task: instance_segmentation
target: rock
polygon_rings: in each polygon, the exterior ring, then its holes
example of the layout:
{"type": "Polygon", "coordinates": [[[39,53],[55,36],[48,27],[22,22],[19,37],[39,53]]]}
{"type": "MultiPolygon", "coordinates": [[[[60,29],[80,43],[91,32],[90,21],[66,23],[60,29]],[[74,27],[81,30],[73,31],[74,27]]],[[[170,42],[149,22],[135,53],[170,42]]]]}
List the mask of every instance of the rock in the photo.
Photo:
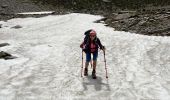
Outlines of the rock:
{"type": "Polygon", "coordinates": [[[2,24],[0,24],[0,28],[2,28],[2,24]]]}
{"type": "Polygon", "coordinates": [[[3,8],[0,8],[0,12],[1,14],[3,10],[1,9],[3,8]]]}
{"type": "Polygon", "coordinates": [[[3,5],[0,7],[5,8],[9,7],[7,6],[9,5],[3,5]]]}
{"type": "Polygon", "coordinates": [[[163,36],[170,36],[170,32],[165,32],[161,34],[165,35],[163,36]]]}
{"type": "Polygon", "coordinates": [[[107,3],[112,1],[108,0],[102,0],[103,2],[107,2],[107,3]]]}
{"type": "Polygon", "coordinates": [[[6,43],[2,43],[1,42],[0,47],[7,46],[10,44],[6,43]]]}
{"type": "Polygon", "coordinates": [[[10,59],[14,59],[18,57],[13,56],[10,54],[3,51],[1,51],[0,54],[0,59],[4,59],[7,60],[10,59]]]}
{"type": "Polygon", "coordinates": [[[3,58],[6,60],[18,58],[14,56],[7,56],[3,58]]]}
{"type": "Polygon", "coordinates": [[[13,27],[12,28],[18,29],[23,27],[19,25],[17,25],[13,27]]]}
{"type": "Polygon", "coordinates": [[[12,55],[3,51],[1,51],[0,54],[0,58],[4,58],[5,57],[10,56],[12,55]]]}
{"type": "Polygon", "coordinates": [[[126,10],[128,11],[119,11],[119,14],[128,13],[136,13],[136,11],[132,11],[126,10]]]}
{"type": "Polygon", "coordinates": [[[135,14],[129,17],[130,18],[139,18],[139,15],[135,14]]]}
{"type": "Polygon", "coordinates": [[[103,18],[102,18],[98,20],[95,21],[95,23],[99,23],[103,21],[106,21],[108,19],[105,17],[103,18]]]}
{"type": "Polygon", "coordinates": [[[142,26],[148,21],[144,20],[141,20],[138,24],[138,25],[142,26]]]}
{"type": "Polygon", "coordinates": [[[169,32],[170,30],[170,28],[164,28],[166,29],[161,29],[148,31],[148,34],[160,33],[169,32]]]}
{"type": "Polygon", "coordinates": [[[115,18],[116,20],[125,19],[130,17],[129,13],[125,14],[118,14],[115,18]]]}
{"type": "Polygon", "coordinates": [[[149,19],[150,22],[155,22],[157,20],[153,19],[149,19]]]}
{"type": "Polygon", "coordinates": [[[138,25],[137,24],[141,21],[138,19],[134,20],[132,20],[132,21],[128,23],[128,28],[138,25]]]}

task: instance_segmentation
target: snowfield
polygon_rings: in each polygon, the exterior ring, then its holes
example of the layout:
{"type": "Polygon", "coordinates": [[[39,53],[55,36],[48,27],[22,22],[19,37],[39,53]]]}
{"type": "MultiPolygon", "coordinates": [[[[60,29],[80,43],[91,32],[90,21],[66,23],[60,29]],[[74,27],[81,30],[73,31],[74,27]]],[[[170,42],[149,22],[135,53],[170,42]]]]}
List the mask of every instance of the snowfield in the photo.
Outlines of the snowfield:
{"type": "MultiPolygon", "coordinates": [[[[6,22],[0,21],[2,28],[0,28],[0,43],[9,43],[9,46],[1,47],[0,51],[4,51],[18,57],[16,59],[8,60],[0,59],[0,100],[170,100],[170,37],[145,36],[131,33],[115,31],[113,28],[107,27],[100,23],[94,23],[94,21],[99,20],[102,16],[97,16],[85,14],[73,13],[74,14],[48,16],[39,18],[17,18],[9,20],[6,22]],[[97,79],[95,80],[91,78],[91,66],[89,66],[89,76],[81,78],[81,50],[79,46],[84,37],[84,32],[89,29],[95,29],[103,45],[106,45],[106,57],[108,72],[108,79],[105,78],[105,70],[103,52],[99,50],[99,54],[97,68],[97,79]],[[19,25],[21,28],[16,29],[12,27],[19,25]]],[[[85,60],[85,53],[83,59],[85,60]]]]}

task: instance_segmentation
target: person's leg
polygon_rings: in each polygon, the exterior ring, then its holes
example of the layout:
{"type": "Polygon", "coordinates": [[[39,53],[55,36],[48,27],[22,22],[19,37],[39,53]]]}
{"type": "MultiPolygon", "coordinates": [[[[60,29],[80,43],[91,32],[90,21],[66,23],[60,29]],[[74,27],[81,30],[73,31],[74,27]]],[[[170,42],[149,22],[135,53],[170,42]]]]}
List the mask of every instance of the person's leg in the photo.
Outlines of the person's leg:
{"type": "Polygon", "coordinates": [[[98,52],[97,51],[93,53],[93,70],[96,70],[96,66],[97,62],[98,52]]]}
{"type": "Polygon", "coordinates": [[[88,76],[88,66],[91,59],[91,53],[87,52],[86,53],[86,59],[84,72],[84,76],[88,76]]]}
{"type": "Polygon", "coordinates": [[[93,67],[92,76],[95,80],[96,78],[96,68],[97,62],[98,52],[94,52],[93,55],[93,67]]]}

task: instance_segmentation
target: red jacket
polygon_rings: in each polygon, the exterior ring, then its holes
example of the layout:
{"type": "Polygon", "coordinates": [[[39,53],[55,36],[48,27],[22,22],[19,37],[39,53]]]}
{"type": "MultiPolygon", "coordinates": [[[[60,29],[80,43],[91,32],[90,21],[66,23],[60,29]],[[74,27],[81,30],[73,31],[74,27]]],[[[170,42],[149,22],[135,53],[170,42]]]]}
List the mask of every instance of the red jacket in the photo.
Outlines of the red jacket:
{"type": "Polygon", "coordinates": [[[83,51],[88,52],[92,52],[90,53],[98,51],[98,48],[103,49],[104,47],[101,43],[99,38],[96,37],[92,42],[89,37],[89,39],[84,39],[84,40],[80,46],[83,50],[83,51]]]}

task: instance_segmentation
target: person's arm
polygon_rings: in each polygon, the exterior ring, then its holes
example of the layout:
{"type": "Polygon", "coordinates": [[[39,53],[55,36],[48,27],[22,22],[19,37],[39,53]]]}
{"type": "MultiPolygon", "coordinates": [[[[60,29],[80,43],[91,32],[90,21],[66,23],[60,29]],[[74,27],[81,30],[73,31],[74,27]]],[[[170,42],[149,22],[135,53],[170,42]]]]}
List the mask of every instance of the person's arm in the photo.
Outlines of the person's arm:
{"type": "Polygon", "coordinates": [[[84,49],[85,47],[84,48],[86,41],[87,43],[87,37],[85,37],[83,42],[80,44],[80,48],[84,49]]]}
{"type": "Polygon", "coordinates": [[[84,40],[80,45],[80,48],[83,48],[84,44],[84,40]]]}
{"type": "Polygon", "coordinates": [[[105,48],[101,43],[99,38],[97,38],[97,42],[100,48],[100,49],[105,50],[105,48]]]}

